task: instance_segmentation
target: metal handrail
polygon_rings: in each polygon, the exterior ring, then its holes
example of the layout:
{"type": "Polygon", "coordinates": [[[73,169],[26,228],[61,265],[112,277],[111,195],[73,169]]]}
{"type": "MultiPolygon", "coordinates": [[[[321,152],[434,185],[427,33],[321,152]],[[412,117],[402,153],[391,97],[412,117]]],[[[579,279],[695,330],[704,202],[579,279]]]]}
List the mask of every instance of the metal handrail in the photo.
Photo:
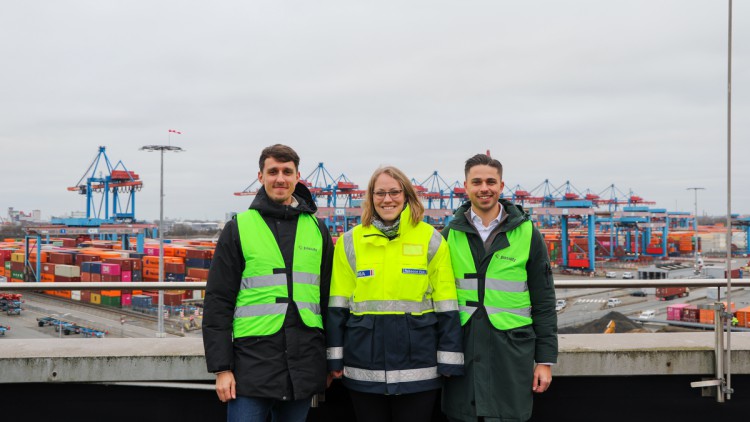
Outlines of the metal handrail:
{"type": "MultiPolygon", "coordinates": [[[[20,283],[16,282],[0,283],[0,291],[7,290],[98,290],[102,289],[123,290],[141,289],[152,290],[180,290],[185,289],[202,290],[206,288],[206,282],[170,282],[26,282],[20,283]]],[[[727,287],[727,279],[714,279],[671,279],[649,280],[616,280],[568,279],[555,281],[555,288],[625,288],[648,287],[687,287],[691,288],[710,287],[727,287]]],[[[750,279],[732,280],[732,287],[750,287],[750,279]]]]}

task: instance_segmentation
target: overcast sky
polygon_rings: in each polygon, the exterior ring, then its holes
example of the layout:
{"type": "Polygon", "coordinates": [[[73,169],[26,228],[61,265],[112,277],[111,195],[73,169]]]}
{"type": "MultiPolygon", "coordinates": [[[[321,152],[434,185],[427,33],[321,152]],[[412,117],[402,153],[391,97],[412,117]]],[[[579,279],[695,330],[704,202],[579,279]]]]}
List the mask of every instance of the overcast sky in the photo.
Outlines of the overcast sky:
{"type": "MultiPolygon", "coordinates": [[[[234,197],[256,178],[260,149],[277,141],[294,147],[302,158],[300,172],[307,177],[321,161],[334,177],[343,174],[363,187],[376,167],[391,163],[421,182],[437,171],[446,182],[463,181],[463,160],[486,149],[503,163],[505,184],[531,190],[547,179],[554,188],[568,181],[580,191],[602,192],[613,184],[625,194],[630,191],[671,211],[692,211],[694,195],[685,188],[700,186],[698,205],[700,214],[725,215],[727,200],[727,2],[715,0],[527,1],[275,1],[5,1],[0,14],[0,183],[0,215],[9,207],[24,211],[41,210],[43,218],[85,210],[85,198],[65,189],[80,180],[102,144],[113,164],[120,160],[146,183],[136,199],[136,218],[150,220],[159,216],[159,155],[138,151],[142,145],[172,143],[186,151],[165,156],[165,216],[171,218],[223,219],[227,212],[245,210],[253,197],[234,197]],[[168,139],[169,128],[183,132],[168,139]]],[[[750,3],[737,0],[734,5],[732,176],[732,210],[749,215],[750,142],[750,3]]]]}

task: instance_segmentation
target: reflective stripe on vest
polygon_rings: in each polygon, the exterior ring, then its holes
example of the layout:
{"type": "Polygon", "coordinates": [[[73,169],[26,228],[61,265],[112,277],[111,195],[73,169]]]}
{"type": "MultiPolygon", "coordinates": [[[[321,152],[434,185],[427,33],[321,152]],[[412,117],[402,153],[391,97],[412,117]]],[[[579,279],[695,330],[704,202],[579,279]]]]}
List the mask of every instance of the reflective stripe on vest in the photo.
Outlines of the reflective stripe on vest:
{"type": "MultiPolygon", "coordinates": [[[[237,215],[237,221],[241,245],[245,261],[245,269],[242,275],[241,287],[237,297],[233,326],[233,338],[276,334],[283,324],[288,307],[289,294],[288,289],[288,278],[283,257],[273,234],[257,210],[249,210],[237,215]]],[[[308,214],[301,214],[298,220],[294,246],[292,271],[293,299],[297,306],[302,320],[307,326],[322,329],[322,318],[320,314],[320,265],[322,258],[322,237],[315,217],[308,214]]]]}
{"type": "Polygon", "coordinates": [[[485,274],[478,274],[474,262],[466,233],[450,229],[448,240],[457,288],[460,320],[462,325],[466,324],[476,310],[479,296],[479,278],[484,276],[484,302],[479,306],[484,306],[492,324],[497,329],[506,330],[532,324],[531,305],[527,282],[526,265],[529,256],[533,226],[531,221],[526,221],[515,229],[507,233],[509,246],[494,253],[485,274]]]}
{"type": "Polygon", "coordinates": [[[415,369],[395,370],[383,371],[385,370],[371,370],[344,366],[343,371],[343,375],[348,378],[353,380],[369,382],[384,383],[391,384],[409,382],[424,381],[434,379],[439,377],[436,366],[432,367],[415,369]]]}

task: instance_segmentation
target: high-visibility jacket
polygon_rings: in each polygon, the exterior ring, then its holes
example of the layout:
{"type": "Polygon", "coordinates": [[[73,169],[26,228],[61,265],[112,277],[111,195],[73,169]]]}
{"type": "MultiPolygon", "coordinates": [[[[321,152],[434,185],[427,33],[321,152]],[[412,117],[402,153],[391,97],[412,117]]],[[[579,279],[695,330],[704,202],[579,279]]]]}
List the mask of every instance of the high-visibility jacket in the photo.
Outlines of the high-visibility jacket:
{"type": "Polygon", "coordinates": [[[237,215],[237,220],[241,245],[245,261],[245,269],[242,275],[241,286],[237,297],[233,325],[233,338],[270,335],[279,331],[283,324],[289,303],[294,300],[305,326],[323,329],[320,311],[320,264],[322,257],[322,237],[316,218],[309,214],[301,214],[298,221],[295,240],[292,273],[288,275],[281,252],[273,234],[257,210],[251,209],[237,215]]]}
{"type": "Polygon", "coordinates": [[[461,334],[455,285],[453,280],[447,243],[433,227],[420,221],[415,227],[409,223],[410,212],[408,206],[402,213],[398,236],[390,240],[374,226],[357,226],[343,235],[336,243],[330,294],[327,331],[329,370],[343,370],[345,386],[355,391],[384,394],[400,394],[420,392],[438,388],[442,385],[441,375],[461,375],[463,371],[463,354],[461,348],[461,334]]]}
{"type": "Polygon", "coordinates": [[[482,306],[486,309],[489,319],[494,327],[501,330],[507,330],[532,324],[531,303],[527,282],[526,265],[528,261],[533,227],[532,222],[527,220],[508,233],[509,246],[495,252],[484,274],[478,273],[468,241],[466,233],[458,230],[450,230],[448,240],[455,279],[457,287],[460,319],[462,326],[466,324],[478,307],[482,306]]]}

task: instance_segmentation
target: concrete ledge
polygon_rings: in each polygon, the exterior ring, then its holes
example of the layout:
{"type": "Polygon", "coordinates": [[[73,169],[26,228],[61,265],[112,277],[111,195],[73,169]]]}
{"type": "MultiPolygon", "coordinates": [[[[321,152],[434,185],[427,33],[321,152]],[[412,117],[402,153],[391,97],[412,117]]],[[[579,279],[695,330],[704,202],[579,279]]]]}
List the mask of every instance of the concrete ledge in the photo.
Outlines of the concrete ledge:
{"type": "Polygon", "coordinates": [[[185,338],[171,339],[142,338],[134,339],[91,339],[29,339],[21,340],[3,339],[3,346],[0,350],[0,383],[50,382],[167,381],[180,381],[215,380],[214,376],[206,371],[202,340],[185,338]]]}
{"type": "MultiPolygon", "coordinates": [[[[202,340],[194,338],[164,339],[149,338],[127,339],[14,339],[4,338],[0,350],[0,383],[57,382],[120,382],[159,381],[164,382],[213,381],[214,376],[206,372],[202,340]]],[[[687,375],[709,375],[714,373],[714,332],[698,333],[580,334],[560,336],[560,358],[553,370],[555,376],[569,377],[590,376],[687,375]]],[[[732,333],[732,374],[750,374],[750,333],[732,333]]]]}

